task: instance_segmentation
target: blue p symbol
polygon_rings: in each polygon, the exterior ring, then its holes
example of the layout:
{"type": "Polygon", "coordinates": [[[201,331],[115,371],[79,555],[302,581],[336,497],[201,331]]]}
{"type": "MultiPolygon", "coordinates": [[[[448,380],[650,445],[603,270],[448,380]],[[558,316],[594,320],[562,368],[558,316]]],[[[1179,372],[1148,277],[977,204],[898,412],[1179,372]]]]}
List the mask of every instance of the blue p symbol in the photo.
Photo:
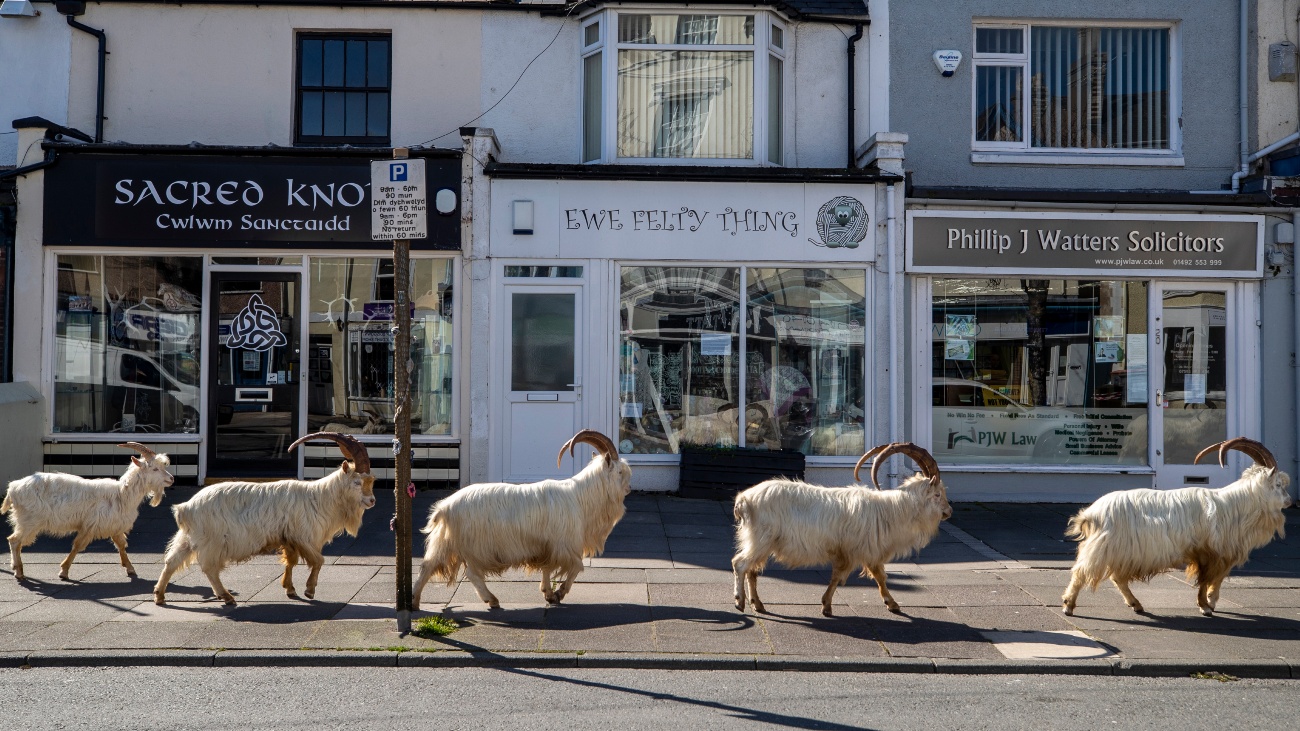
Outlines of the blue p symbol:
{"type": "Polygon", "coordinates": [[[403,182],[407,181],[408,175],[408,167],[406,163],[395,163],[390,165],[390,181],[399,182],[403,182]]]}

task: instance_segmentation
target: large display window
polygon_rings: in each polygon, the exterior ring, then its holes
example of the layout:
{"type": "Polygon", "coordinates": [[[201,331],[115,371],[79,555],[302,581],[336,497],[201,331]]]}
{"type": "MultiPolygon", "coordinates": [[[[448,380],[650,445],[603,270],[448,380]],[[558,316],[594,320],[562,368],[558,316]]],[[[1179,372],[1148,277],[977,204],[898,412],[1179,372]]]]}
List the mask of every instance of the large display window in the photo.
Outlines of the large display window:
{"type": "Polygon", "coordinates": [[[53,433],[197,433],[199,426],[199,395],[203,257],[61,255],[57,257],[57,294],[55,318],[53,433]]]}
{"type": "MultiPolygon", "coordinates": [[[[394,277],[391,257],[330,258],[319,257],[309,260],[310,319],[308,373],[308,429],[367,434],[393,434],[394,277]]],[[[427,435],[450,435],[452,428],[452,415],[454,266],[452,260],[424,258],[411,260],[412,344],[412,433],[427,435]]]]}
{"type": "Polygon", "coordinates": [[[991,279],[933,279],[932,288],[931,351],[932,451],[940,462],[978,464],[1148,465],[1148,282],[1141,281],[995,278],[991,279]]]}
{"type": "Polygon", "coordinates": [[[865,449],[864,400],[866,271],[858,269],[747,267],[629,267],[621,268],[619,416],[621,451],[634,454],[674,454],[685,445],[800,450],[810,456],[857,456],[865,449]]]}

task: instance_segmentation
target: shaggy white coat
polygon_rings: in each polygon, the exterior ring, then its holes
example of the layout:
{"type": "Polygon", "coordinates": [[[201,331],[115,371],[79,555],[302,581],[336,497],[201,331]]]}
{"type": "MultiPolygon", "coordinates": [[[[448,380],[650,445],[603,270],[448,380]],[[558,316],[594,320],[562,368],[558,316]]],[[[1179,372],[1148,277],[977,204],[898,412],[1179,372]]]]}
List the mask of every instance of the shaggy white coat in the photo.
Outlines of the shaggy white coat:
{"type": "Polygon", "coordinates": [[[489,483],[470,485],[433,505],[426,528],[426,552],[414,591],[412,608],[418,608],[423,588],[433,576],[452,585],[463,567],[480,598],[495,609],[500,603],[487,587],[484,579],[515,567],[542,572],[540,591],[550,604],[563,600],[583,567],[582,558],[601,554],[607,537],[625,513],[624,498],[630,491],[631,467],[622,459],[611,462],[598,452],[584,469],[572,478],[525,484],[489,483]],[[551,586],[552,572],[564,577],[558,590],[551,586]]]}
{"type": "Polygon", "coordinates": [[[66,580],[74,557],[92,541],[110,538],[118,549],[121,563],[131,578],[137,575],[126,553],[126,534],[134,527],[142,500],[149,497],[151,506],[157,507],[163,499],[165,488],[173,483],[173,477],[169,471],[170,461],[165,453],[146,458],[134,458],[121,478],[89,479],[62,473],[38,473],[10,482],[0,509],[0,513],[7,513],[13,531],[8,540],[11,552],[11,567],[17,580],[25,579],[21,551],[42,534],[61,536],[76,534],[69,555],[60,565],[60,578],[66,580]]]}
{"type": "Polygon", "coordinates": [[[351,462],[344,462],[338,470],[316,481],[288,480],[267,483],[229,482],[207,486],[188,501],[172,508],[179,528],[168,545],[164,568],[153,593],[156,604],[165,604],[165,591],[172,574],[195,562],[208,578],[217,597],[232,605],[236,601],[221,583],[219,574],[224,567],[259,555],[282,551],[285,568],[283,583],[287,596],[296,597],[290,574],[300,555],[311,568],[304,595],[313,598],[319,571],[324,561],[322,550],[325,544],[344,532],[356,536],[365,510],[375,505],[372,476],[356,472],[351,462]]]}
{"type": "Polygon", "coordinates": [[[1245,563],[1251,551],[1284,534],[1285,517],[1281,511],[1291,503],[1289,492],[1290,478],[1286,473],[1252,464],[1235,483],[1218,489],[1192,487],[1172,490],[1138,489],[1108,493],[1070,519],[1066,535],[1081,541],[1069,586],[1062,598],[1064,613],[1073,614],[1078,592],[1085,586],[1092,590],[1109,577],[1124,596],[1126,603],[1137,612],[1145,611],[1127,585],[1132,581],[1145,581],[1169,569],[1185,566],[1188,577],[1198,582],[1198,605],[1203,615],[1210,616],[1218,600],[1221,583],[1233,569],[1245,563]]]}
{"type": "Polygon", "coordinates": [[[925,547],[938,532],[939,523],[952,515],[943,484],[933,485],[928,477],[916,473],[894,490],[877,490],[864,487],[825,487],[784,479],[771,479],[744,491],[736,496],[734,512],[737,523],[737,552],[733,560],[735,606],[743,612],[747,599],[758,613],[766,610],[757,593],[757,577],[771,557],[789,568],[828,564],[833,568],[829,585],[822,598],[823,614],[832,617],[832,598],[837,587],[843,584],[855,566],[862,566],[862,575],[872,575],[889,610],[898,613],[899,607],[887,589],[884,564],[925,547]]]}

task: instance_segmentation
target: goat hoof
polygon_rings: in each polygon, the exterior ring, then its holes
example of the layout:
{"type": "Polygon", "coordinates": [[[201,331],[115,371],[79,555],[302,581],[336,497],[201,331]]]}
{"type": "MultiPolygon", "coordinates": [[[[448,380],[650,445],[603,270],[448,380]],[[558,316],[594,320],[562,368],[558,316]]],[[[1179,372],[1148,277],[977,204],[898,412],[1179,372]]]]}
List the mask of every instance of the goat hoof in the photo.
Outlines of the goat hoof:
{"type": "Polygon", "coordinates": [[[139,578],[136,572],[132,570],[127,572],[127,576],[131,579],[135,579],[139,578]]]}
{"type": "Polygon", "coordinates": [[[1063,605],[1062,609],[1065,616],[1073,616],[1074,611],[1074,607],[1067,605],[1063,605]]]}
{"type": "Polygon", "coordinates": [[[753,610],[757,613],[767,613],[765,607],[762,602],[754,601],[752,605],[753,610]]]}
{"type": "Polygon", "coordinates": [[[829,607],[824,607],[822,611],[823,616],[828,617],[833,617],[833,610],[829,607]]]}
{"type": "Polygon", "coordinates": [[[304,591],[304,597],[307,599],[314,599],[315,592],[313,588],[308,590],[304,591]]]}
{"type": "Polygon", "coordinates": [[[165,596],[161,594],[155,594],[154,599],[155,604],[161,606],[165,605],[165,596]]]}
{"type": "Polygon", "coordinates": [[[1140,604],[1136,604],[1131,607],[1135,613],[1140,614],[1144,614],[1146,609],[1140,604]]]}
{"type": "Polygon", "coordinates": [[[60,573],[58,578],[63,581],[72,581],[67,573],[60,573]]]}
{"type": "Polygon", "coordinates": [[[896,604],[894,605],[886,607],[890,613],[902,615],[901,608],[896,604]]]}
{"type": "Polygon", "coordinates": [[[1208,617],[1213,617],[1213,609],[1209,608],[1201,607],[1200,612],[1203,616],[1208,617]]]}
{"type": "Polygon", "coordinates": [[[734,602],[735,607],[739,610],[743,612],[745,608],[745,603],[744,599],[738,598],[734,602]]]}
{"type": "Polygon", "coordinates": [[[297,599],[298,597],[296,591],[292,590],[286,590],[286,596],[291,599],[297,599]]]}
{"type": "Polygon", "coordinates": [[[488,603],[488,608],[493,610],[500,609],[500,605],[498,601],[492,601],[488,603]]]}

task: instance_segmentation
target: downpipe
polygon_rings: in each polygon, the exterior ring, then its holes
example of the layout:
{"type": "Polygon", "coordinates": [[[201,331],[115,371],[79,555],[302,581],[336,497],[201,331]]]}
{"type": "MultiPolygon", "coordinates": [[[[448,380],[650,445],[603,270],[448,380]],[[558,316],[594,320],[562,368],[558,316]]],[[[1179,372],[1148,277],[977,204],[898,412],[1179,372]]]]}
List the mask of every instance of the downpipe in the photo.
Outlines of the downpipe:
{"type": "MultiPolygon", "coordinates": [[[[901,411],[899,380],[899,333],[898,310],[896,302],[898,294],[896,248],[897,229],[895,211],[895,187],[893,183],[886,186],[886,234],[888,250],[887,264],[888,270],[889,366],[889,442],[903,441],[899,436],[899,427],[901,420],[901,411]]],[[[891,486],[897,485],[896,456],[891,456],[889,464],[889,480],[891,486]]]]}
{"type": "Polygon", "coordinates": [[[848,37],[847,52],[847,94],[847,157],[846,168],[853,169],[855,162],[856,151],[855,144],[855,116],[856,96],[855,67],[856,43],[863,37],[864,31],[862,23],[856,23],[854,35],[848,37]]]}
{"type": "Polygon", "coordinates": [[[80,23],[71,15],[65,15],[68,25],[76,29],[96,37],[98,41],[98,73],[94,143],[103,143],[106,70],[106,33],[102,30],[80,23]]]}

